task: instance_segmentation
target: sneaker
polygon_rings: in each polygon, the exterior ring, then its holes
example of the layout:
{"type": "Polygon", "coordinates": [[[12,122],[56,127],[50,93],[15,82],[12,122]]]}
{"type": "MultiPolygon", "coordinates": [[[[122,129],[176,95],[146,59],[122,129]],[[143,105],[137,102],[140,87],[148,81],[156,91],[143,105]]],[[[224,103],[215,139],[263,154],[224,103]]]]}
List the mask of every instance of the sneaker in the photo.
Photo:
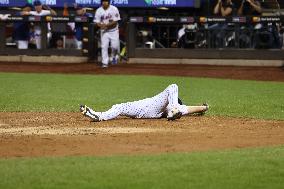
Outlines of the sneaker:
{"type": "Polygon", "coordinates": [[[170,112],[169,110],[167,117],[168,121],[173,121],[177,119],[180,119],[182,117],[182,113],[176,108],[173,108],[170,112]]]}
{"type": "Polygon", "coordinates": [[[80,112],[85,116],[90,118],[92,122],[99,122],[100,120],[99,116],[94,113],[93,114],[91,110],[90,112],[90,108],[85,105],[80,105],[80,112]]]}
{"type": "Polygon", "coordinates": [[[106,64],[102,64],[102,68],[108,68],[108,65],[106,64]]]}

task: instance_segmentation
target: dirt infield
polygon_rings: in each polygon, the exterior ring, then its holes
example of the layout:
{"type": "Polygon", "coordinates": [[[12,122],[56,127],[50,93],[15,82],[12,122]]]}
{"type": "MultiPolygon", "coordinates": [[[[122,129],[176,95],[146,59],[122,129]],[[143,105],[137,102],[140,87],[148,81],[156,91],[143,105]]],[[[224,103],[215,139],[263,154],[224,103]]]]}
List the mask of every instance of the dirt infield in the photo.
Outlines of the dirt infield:
{"type": "MultiPolygon", "coordinates": [[[[183,117],[179,121],[169,122],[163,119],[159,120],[137,120],[126,118],[122,118],[107,122],[91,123],[79,113],[40,113],[0,112],[0,158],[23,157],[60,156],[95,155],[140,154],[146,154],[170,152],[186,152],[251,147],[282,145],[284,144],[284,121],[272,121],[237,118],[211,117],[212,116],[194,117],[193,116],[183,117]]],[[[102,69],[94,64],[41,64],[27,63],[23,64],[15,63],[0,63],[0,72],[41,73],[63,73],[94,74],[125,74],[187,76],[219,78],[273,81],[284,81],[284,72],[282,68],[258,67],[227,67],[176,65],[132,65],[124,64],[111,67],[107,69],[102,69]]]]}
{"type": "Polygon", "coordinates": [[[138,154],[148,154],[170,152],[185,152],[210,150],[265,146],[284,145],[284,121],[271,121],[248,119],[232,118],[212,117],[206,116],[200,117],[186,116],[177,121],[169,122],[164,119],[154,120],[120,118],[116,120],[106,122],[92,123],[86,118],[79,113],[6,113],[2,112],[0,115],[0,158],[19,157],[59,156],[96,155],[138,154]]]}

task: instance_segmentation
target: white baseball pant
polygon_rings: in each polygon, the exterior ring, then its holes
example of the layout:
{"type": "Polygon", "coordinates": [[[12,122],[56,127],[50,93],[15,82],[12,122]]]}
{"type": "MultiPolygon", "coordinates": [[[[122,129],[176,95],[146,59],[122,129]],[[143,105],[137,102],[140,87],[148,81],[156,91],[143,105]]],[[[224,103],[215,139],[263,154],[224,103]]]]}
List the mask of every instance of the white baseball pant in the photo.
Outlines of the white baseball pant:
{"type": "Polygon", "coordinates": [[[111,57],[116,57],[120,52],[120,48],[119,31],[117,30],[113,30],[115,31],[108,31],[106,32],[102,31],[101,34],[101,44],[102,60],[102,64],[104,65],[108,65],[109,61],[110,60],[108,51],[109,45],[110,42],[111,44],[111,48],[112,52],[111,53],[111,57]]]}

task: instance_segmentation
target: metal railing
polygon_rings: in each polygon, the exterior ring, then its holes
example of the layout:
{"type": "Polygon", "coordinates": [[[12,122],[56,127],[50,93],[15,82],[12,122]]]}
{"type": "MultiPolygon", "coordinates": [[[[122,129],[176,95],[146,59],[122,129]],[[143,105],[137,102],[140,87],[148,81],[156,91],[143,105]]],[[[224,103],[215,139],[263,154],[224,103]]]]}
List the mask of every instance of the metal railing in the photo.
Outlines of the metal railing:
{"type": "Polygon", "coordinates": [[[48,49],[48,41],[47,37],[48,31],[47,23],[55,24],[58,23],[66,24],[69,23],[82,23],[83,30],[83,34],[82,43],[83,43],[81,51],[80,50],[82,56],[88,56],[93,59],[97,55],[96,48],[97,44],[95,41],[95,32],[96,30],[95,25],[93,22],[93,18],[89,17],[71,16],[72,17],[58,16],[43,16],[45,17],[37,16],[9,16],[4,19],[0,19],[0,54],[23,54],[27,55],[32,54],[30,55],[36,54],[40,55],[42,54],[46,55],[50,54],[62,54],[67,55],[69,51],[71,55],[73,51],[62,49],[57,53],[58,50],[54,49],[48,49]],[[10,23],[15,23],[18,22],[28,22],[33,23],[41,28],[41,49],[37,50],[32,49],[20,50],[8,48],[6,44],[6,25],[10,23]]]}
{"type": "MultiPolygon", "coordinates": [[[[195,43],[192,47],[197,48],[254,48],[258,46],[253,41],[259,36],[271,33],[277,37],[277,40],[281,40],[281,25],[283,22],[283,17],[130,17],[129,22],[135,27],[128,27],[134,30],[129,30],[129,33],[136,35],[138,37],[151,38],[155,41],[159,41],[162,45],[168,48],[171,47],[172,42],[179,40],[177,34],[182,25],[186,25],[189,27],[184,27],[185,34],[186,41],[190,43],[195,43]],[[244,45],[245,41],[245,40],[251,44],[244,45]],[[161,42],[165,40],[165,45],[161,42]],[[169,33],[170,32],[174,32],[175,34],[169,33]]],[[[272,48],[280,48],[279,44],[272,48]]],[[[133,42],[132,38],[131,42],[133,42]]]]}
{"type": "MultiPolygon", "coordinates": [[[[161,26],[175,27],[177,28],[183,25],[197,25],[197,27],[192,30],[196,34],[201,34],[203,35],[197,44],[197,35],[195,35],[193,39],[188,39],[194,42],[194,49],[211,49],[217,48],[218,52],[220,52],[219,47],[225,50],[230,49],[238,50],[242,47],[240,42],[242,33],[246,30],[242,30],[242,26],[255,26],[259,24],[266,26],[271,23],[273,25],[277,24],[279,26],[283,23],[284,19],[283,15],[278,17],[130,17],[128,24],[127,22],[126,36],[127,56],[131,58],[137,56],[140,52],[140,55],[144,55],[142,51],[136,52],[140,48],[138,45],[138,39],[139,29],[144,27],[153,29],[153,28],[161,26]],[[228,40],[222,40],[220,46],[216,46],[214,39],[216,36],[214,32],[218,34],[223,32],[225,37],[227,33],[228,40]],[[215,30],[211,28],[214,24],[222,25],[226,25],[230,23],[232,27],[224,28],[219,28],[215,30]],[[233,38],[234,43],[230,43],[233,38]],[[229,39],[232,35],[231,41],[229,39]]],[[[96,34],[97,29],[96,28],[92,18],[84,17],[77,17],[49,16],[44,17],[30,16],[10,16],[0,21],[0,54],[20,54],[31,55],[35,54],[39,55],[58,54],[72,54],[73,52],[69,50],[63,51],[65,50],[49,49],[47,47],[47,23],[60,23],[79,22],[83,24],[84,29],[83,40],[82,38],[83,47],[80,55],[87,56],[91,59],[97,59],[98,55],[98,38],[96,34]],[[7,23],[13,23],[16,22],[32,22],[41,26],[42,32],[42,44],[43,48],[40,50],[19,50],[7,48],[5,42],[5,27],[7,23]]],[[[168,47],[161,42],[161,38],[155,36],[158,32],[156,34],[152,34],[153,41],[161,48],[168,47]]],[[[253,27],[246,28],[250,34],[249,39],[253,36],[256,31],[253,27]]],[[[160,54],[158,53],[154,56],[169,56],[169,54],[160,54]]],[[[179,51],[179,57],[185,56],[183,51],[179,51]]],[[[248,46],[250,48],[254,48],[251,40],[248,46]]],[[[175,37],[170,39],[176,41],[175,37]]],[[[197,53],[196,56],[201,54],[197,53]]]]}

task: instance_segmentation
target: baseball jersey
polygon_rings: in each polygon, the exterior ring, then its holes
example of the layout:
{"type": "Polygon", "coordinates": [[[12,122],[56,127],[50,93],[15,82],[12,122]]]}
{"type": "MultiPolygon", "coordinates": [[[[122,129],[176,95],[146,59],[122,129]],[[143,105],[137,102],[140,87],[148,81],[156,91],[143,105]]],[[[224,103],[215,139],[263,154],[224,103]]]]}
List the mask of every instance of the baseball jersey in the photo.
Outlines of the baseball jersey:
{"type": "MultiPolygon", "coordinates": [[[[13,25],[13,36],[14,40],[23,40],[28,41],[30,38],[30,24],[27,22],[14,22],[13,25]]],[[[19,16],[22,14],[20,13],[15,14],[18,16],[19,16]]]]}
{"type": "MultiPolygon", "coordinates": [[[[81,41],[83,37],[83,23],[79,22],[76,22],[75,25],[75,36],[77,40],[81,41]]],[[[89,13],[85,13],[86,14],[80,16],[83,16],[88,17],[92,17],[93,15],[89,13]]]]}
{"type": "MultiPolygon", "coordinates": [[[[51,15],[51,11],[49,10],[42,10],[41,12],[33,11],[28,12],[31,14],[29,15],[38,16],[46,16],[51,15]]],[[[40,34],[41,32],[40,33],[41,29],[40,26],[36,25],[35,28],[35,32],[40,34]]],[[[50,24],[49,22],[47,25],[49,30],[51,29],[50,24]]]]}
{"type": "Polygon", "coordinates": [[[44,16],[51,15],[51,11],[47,10],[43,10],[40,12],[34,11],[30,11],[30,15],[37,16],[44,16]]]}
{"type": "MultiPolygon", "coordinates": [[[[117,21],[121,20],[120,15],[118,10],[115,6],[111,5],[106,10],[102,7],[101,7],[96,11],[94,21],[96,23],[102,23],[107,24],[113,21],[117,21]]],[[[118,24],[115,28],[106,31],[113,31],[118,30],[118,24]]]]}

